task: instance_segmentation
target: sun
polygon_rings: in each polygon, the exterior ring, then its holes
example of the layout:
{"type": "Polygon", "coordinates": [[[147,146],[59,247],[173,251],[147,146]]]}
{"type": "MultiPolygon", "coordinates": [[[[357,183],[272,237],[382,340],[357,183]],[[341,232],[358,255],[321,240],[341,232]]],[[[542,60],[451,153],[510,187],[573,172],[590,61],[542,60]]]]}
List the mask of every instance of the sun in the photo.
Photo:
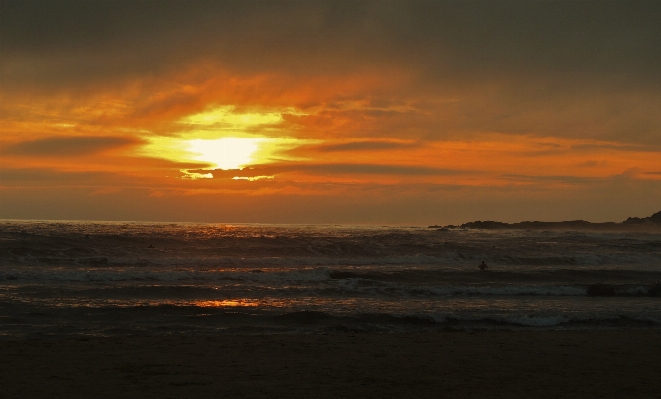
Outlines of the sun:
{"type": "MultiPolygon", "coordinates": [[[[184,163],[194,161],[204,163],[191,169],[180,169],[186,179],[214,178],[212,173],[203,173],[204,170],[210,171],[214,169],[233,170],[282,160],[293,161],[298,159],[287,154],[287,151],[300,145],[312,143],[313,140],[288,137],[291,132],[281,127],[283,113],[304,115],[291,108],[286,108],[261,112],[236,112],[235,106],[221,106],[182,118],[176,124],[180,129],[170,136],[153,136],[146,138],[146,142],[137,152],[141,154],[184,163]]],[[[269,176],[247,177],[236,177],[235,180],[255,180],[269,176]]]]}
{"type": "Polygon", "coordinates": [[[192,155],[193,159],[214,164],[216,168],[227,170],[232,169],[238,169],[249,164],[253,163],[253,156],[259,148],[261,142],[265,141],[265,139],[259,138],[231,138],[210,139],[194,139],[187,142],[189,147],[188,150],[192,155]]]}

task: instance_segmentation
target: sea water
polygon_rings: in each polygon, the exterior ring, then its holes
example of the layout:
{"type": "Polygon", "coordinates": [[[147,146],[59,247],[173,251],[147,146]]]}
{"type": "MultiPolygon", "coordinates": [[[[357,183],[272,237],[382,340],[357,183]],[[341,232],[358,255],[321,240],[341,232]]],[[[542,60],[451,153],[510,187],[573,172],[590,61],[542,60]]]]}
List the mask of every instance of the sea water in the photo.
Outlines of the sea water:
{"type": "Polygon", "coordinates": [[[437,229],[418,227],[363,227],[303,225],[246,225],[171,223],[0,221],[0,335],[6,338],[79,335],[320,333],[374,331],[378,332],[440,330],[661,328],[661,234],[553,231],[437,229]],[[485,272],[477,269],[482,260],[489,266],[485,272]]]}

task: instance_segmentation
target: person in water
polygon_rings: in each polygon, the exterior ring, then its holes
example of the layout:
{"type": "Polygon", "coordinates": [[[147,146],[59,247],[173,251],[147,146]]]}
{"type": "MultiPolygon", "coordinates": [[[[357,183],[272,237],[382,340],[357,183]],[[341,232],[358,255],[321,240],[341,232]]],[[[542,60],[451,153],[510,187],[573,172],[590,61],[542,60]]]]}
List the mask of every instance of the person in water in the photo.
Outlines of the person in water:
{"type": "Polygon", "coordinates": [[[482,261],[482,263],[477,267],[481,270],[486,270],[488,267],[484,261],[482,261]]]}

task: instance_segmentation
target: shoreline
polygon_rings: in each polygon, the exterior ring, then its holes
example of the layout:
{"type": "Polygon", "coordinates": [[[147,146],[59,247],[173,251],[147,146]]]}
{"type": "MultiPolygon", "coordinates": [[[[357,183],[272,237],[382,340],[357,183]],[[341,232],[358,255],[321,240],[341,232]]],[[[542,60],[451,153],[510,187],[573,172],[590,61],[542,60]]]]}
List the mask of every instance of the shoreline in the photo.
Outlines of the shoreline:
{"type": "Polygon", "coordinates": [[[634,329],[627,330],[444,332],[185,336],[138,336],[111,338],[80,338],[17,339],[0,341],[0,384],[4,398],[29,398],[52,397],[82,398],[95,397],[189,398],[280,397],[293,398],[384,397],[526,398],[589,397],[654,397],[661,389],[661,329],[634,329]]]}

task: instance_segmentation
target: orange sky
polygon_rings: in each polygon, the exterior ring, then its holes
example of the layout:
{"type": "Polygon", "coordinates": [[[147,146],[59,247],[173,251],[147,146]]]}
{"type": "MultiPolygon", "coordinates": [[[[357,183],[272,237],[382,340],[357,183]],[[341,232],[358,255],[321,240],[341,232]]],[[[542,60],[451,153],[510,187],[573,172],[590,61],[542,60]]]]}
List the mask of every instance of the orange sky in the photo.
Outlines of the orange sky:
{"type": "Polygon", "coordinates": [[[629,216],[647,216],[661,209],[661,141],[660,28],[654,22],[660,8],[646,3],[606,2],[604,7],[589,3],[537,2],[531,6],[508,2],[388,3],[228,3],[186,2],[134,4],[130,2],[34,3],[2,5],[11,22],[1,30],[0,85],[0,218],[297,223],[414,224],[459,223],[479,219],[510,221],[579,219],[619,221],[629,216]]]}

